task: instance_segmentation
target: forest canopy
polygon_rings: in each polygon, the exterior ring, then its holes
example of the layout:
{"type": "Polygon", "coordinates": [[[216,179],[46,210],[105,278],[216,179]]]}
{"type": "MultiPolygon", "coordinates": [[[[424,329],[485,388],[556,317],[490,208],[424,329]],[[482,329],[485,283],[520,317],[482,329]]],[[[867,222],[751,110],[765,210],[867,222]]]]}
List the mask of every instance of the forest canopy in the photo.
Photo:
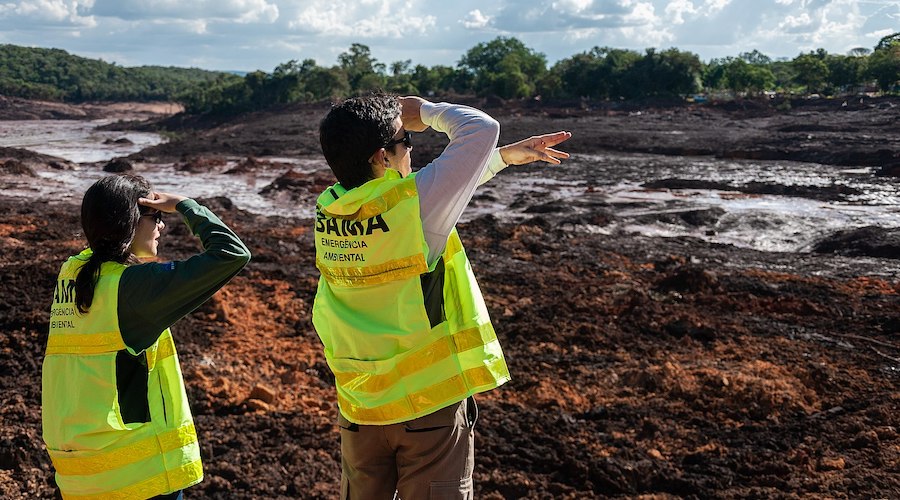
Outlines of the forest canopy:
{"type": "Polygon", "coordinates": [[[150,66],[132,67],[120,67],[113,63],[76,56],[59,49],[30,48],[12,45],[0,45],[0,94],[25,98],[74,102],[97,101],[174,101],[198,87],[208,85],[229,85],[242,80],[238,75],[188,68],[150,66]]]}
{"type": "Polygon", "coordinates": [[[882,38],[873,49],[860,47],[843,54],[831,54],[822,49],[799,54],[794,58],[775,60],[756,50],[703,63],[696,54],[675,48],[638,51],[599,46],[548,65],[546,56],[513,37],[499,37],[476,45],[462,54],[456,66],[413,64],[411,60],[384,63],[377,60],[365,44],[353,43],[332,66],[319,66],[314,59],[291,60],[278,65],[271,73],[257,71],[241,76],[228,73],[170,67],[147,66],[131,68],[75,56],[58,49],[40,49],[0,45],[0,93],[19,97],[73,101],[167,100],[181,102],[189,113],[239,113],[287,103],[333,100],[381,89],[399,94],[496,96],[503,99],[624,100],[655,98],[689,98],[699,94],[738,97],[751,97],[777,93],[793,95],[847,95],[876,91],[887,93],[900,91],[900,32],[882,38]]]}

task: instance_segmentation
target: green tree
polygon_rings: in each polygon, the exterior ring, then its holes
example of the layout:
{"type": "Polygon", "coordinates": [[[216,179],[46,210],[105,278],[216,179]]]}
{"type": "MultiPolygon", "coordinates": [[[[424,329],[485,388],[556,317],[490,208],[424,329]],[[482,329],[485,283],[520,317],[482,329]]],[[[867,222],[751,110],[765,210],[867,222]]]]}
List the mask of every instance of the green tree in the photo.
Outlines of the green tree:
{"type": "Polygon", "coordinates": [[[877,81],[880,89],[884,92],[888,92],[894,89],[900,79],[900,38],[900,34],[894,35],[894,40],[888,43],[880,43],[868,58],[867,75],[877,81]]]}
{"type": "Polygon", "coordinates": [[[304,72],[309,70],[310,64],[314,65],[314,61],[307,59],[302,64],[292,59],[285,63],[279,64],[268,78],[267,87],[267,91],[272,94],[272,101],[278,103],[288,103],[295,102],[302,99],[304,92],[303,86],[301,80],[304,72]]]}
{"type": "Polygon", "coordinates": [[[825,61],[828,68],[828,83],[836,89],[843,91],[860,84],[866,67],[866,63],[867,59],[865,57],[855,56],[830,55],[825,61]]]}
{"type": "Polygon", "coordinates": [[[755,49],[750,52],[741,53],[738,57],[742,60],[749,64],[756,66],[769,66],[772,62],[771,58],[755,49]]]}
{"type": "Polygon", "coordinates": [[[470,76],[463,70],[443,65],[437,65],[429,68],[423,65],[416,65],[412,71],[410,77],[410,82],[424,95],[432,95],[449,92],[464,93],[471,90],[472,86],[470,76]]]}
{"type": "Polygon", "coordinates": [[[663,96],[673,97],[687,95],[695,92],[699,89],[703,67],[697,55],[689,52],[683,52],[673,48],[660,52],[652,48],[646,50],[645,55],[633,64],[623,77],[624,86],[623,91],[626,98],[633,98],[663,96]]]}
{"type": "Polygon", "coordinates": [[[627,91],[625,79],[625,76],[631,69],[642,57],[640,53],[631,50],[615,49],[606,47],[595,53],[603,58],[603,62],[600,73],[595,76],[597,82],[610,98],[619,98],[625,96],[627,91]],[[603,80],[608,78],[609,84],[604,85],[603,80]]]}
{"type": "Polygon", "coordinates": [[[880,39],[874,50],[876,51],[888,48],[894,45],[898,42],[900,42],[900,31],[886,36],[880,39]]]}
{"type": "Polygon", "coordinates": [[[775,86],[776,90],[785,91],[790,91],[795,82],[797,73],[791,61],[785,58],[773,61],[769,68],[775,77],[775,86]]]}
{"type": "Polygon", "coordinates": [[[365,45],[357,43],[353,43],[348,51],[341,53],[338,57],[339,67],[346,72],[348,81],[352,90],[358,92],[380,88],[384,86],[385,81],[384,77],[385,67],[383,63],[379,63],[371,54],[370,48],[365,45]]]}
{"type": "Polygon", "coordinates": [[[759,94],[766,90],[774,87],[775,77],[771,70],[766,66],[759,64],[750,64],[743,58],[731,60],[725,67],[725,78],[728,88],[736,93],[759,94]]]}
{"type": "Polygon", "coordinates": [[[475,90],[480,95],[493,93],[503,98],[515,98],[533,96],[536,89],[534,82],[540,79],[547,70],[545,56],[530,49],[517,39],[509,37],[499,37],[489,42],[479,44],[469,50],[460,60],[458,66],[473,77],[475,90]]]}
{"type": "Polygon", "coordinates": [[[634,64],[641,59],[642,55],[635,51],[605,47],[595,47],[588,51],[557,62],[550,73],[559,77],[560,92],[568,97],[617,98],[623,96],[626,91],[626,85],[623,81],[624,77],[634,64]]]}
{"type": "MultiPolygon", "coordinates": [[[[161,100],[173,100],[186,93],[192,88],[226,77],[226,73],[205,71],[191,68],[168,68],[152,66],[125,68],[99,60],[89,59],[72,55],[62,50],[21,47],[13,45],[0,45],[0,94],[34,98],[61,100],[77,102],[88,100],[109,101],[136,100],[142,101],[161,100]]],[[[227,74],[236,81],[239,77],[227,74]]]]}
{"type": "Polygon", "coordinates": [[[390,64],[390,75],[387,79],[387,84],[386,89],[391,92],[402,95],[411,94],[418,94],[420,93],[416,86],[412,83],[412,73],[410,69],[412,61],[409,59],[404,61],[396,61],[390,64]]]}
{"type": "MultiPolygon", "coordinates": [[[[575,55],[569,58],[561,60],[555,64],[550,73],[559,76],[561,89],[564,94],[573,97],[586,97],[603,98],[608,97],[608,91],[601,91],[599,77],[601,61],[593,54],[588,52],[575,55]]],[[[607,84],[610,82],[602,82],[607,84]]]]}
{"type": "Polygon", "coordinates": [[[808,94],[814,93],[821,89],[826,82],[829,76],[829,69],[825,62],[821,52],[815,53],[811,52],[806,54],[802,54],[793,59],[791,63],[796,73],[796,81],[801,85],[805,86],[808,94]]]}
{"type": "Polygon", "coordinates": [[[726,69],[728,65],[734,59],[729,57],[720,59],[713,59],[704,66],[701,79],[702,84],[704,88],[717,90],[727,88],[726,69]]]}
{"type": "Polygon", "coordinates": [[[328,99],[336,99],[350,94],[351,88],[346,73],[337,67],[329,68],[324,68],[316,66],[304,73],[303,78],[303,86],[307,100],[311,100],[316,101],[328,99]]]}

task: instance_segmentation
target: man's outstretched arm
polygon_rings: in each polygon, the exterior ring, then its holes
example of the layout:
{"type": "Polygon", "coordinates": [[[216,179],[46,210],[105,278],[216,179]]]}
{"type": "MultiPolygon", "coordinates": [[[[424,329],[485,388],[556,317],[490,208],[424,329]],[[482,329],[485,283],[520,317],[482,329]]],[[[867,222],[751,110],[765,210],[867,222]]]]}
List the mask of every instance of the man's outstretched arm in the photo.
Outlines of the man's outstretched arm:
{"type": "Polygon", "coordinates": [[[542,161],[552,164],[560,164],[562,159],[568,159],[570,154],[554,149],[555,146],[569,139],[572,134],[566,131],[560,131],[554,133],[550,133],[531,137],[496,149],[490,159],[488,165],[478,183],[479,186],[485,183],[506,167],[512,165],[522,165],[538,161],[542,161]]]}

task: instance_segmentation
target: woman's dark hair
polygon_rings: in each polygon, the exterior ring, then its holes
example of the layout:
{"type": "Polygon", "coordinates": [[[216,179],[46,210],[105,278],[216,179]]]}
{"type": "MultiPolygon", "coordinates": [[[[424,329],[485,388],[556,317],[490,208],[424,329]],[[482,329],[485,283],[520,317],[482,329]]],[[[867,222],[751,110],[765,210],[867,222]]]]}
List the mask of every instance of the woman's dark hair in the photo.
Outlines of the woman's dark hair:
{"type": "Polygon", "coordinates": [[[353,189],[374,178],[369,160],[373,153],[390,141],[396,132],[393,121],[401,114],[401,107],[397,96],[381,93],[348,99],[334,106],[322,121],[319,128],[321,148],[327,162],[338,180],[345,189],[353,189]]]}
{"type": "Polygon", "coordinates": [[[144,178],[134,175],[116,175],[102,178],[94,183],[86,192],[81,205],[81,223],[84,234],[93,253],[88,261],[80,269],[75,280],[75,301],[79,312],[84,313],[90,308],[102,262],[112,261],[124,264],[137,262],[136,257],[129,251],[141,216],[138,199],[147,196],[151,193],[151,186],[144,178]]]}

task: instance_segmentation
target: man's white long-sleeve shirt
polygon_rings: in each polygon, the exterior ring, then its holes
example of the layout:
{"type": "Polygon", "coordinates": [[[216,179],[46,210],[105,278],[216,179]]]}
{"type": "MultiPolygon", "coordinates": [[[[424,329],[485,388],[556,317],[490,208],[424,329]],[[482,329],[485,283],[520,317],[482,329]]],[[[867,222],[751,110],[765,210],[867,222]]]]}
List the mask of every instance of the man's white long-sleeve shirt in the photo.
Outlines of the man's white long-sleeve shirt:
{"type": "Polygon", "coordinates": [[[420,212],[425,239],[429,250],[427,261],[429,266],[439,258],[443,251],[450,233],[471,199],[477,186],[484,183],[505,167],[496,147],[499,136],[499,123],[485,113],[470,107],[445,103],[423,103],[420,112],[422,121],[436,131],[447,134],[451,141],[440,156],[418,171],[415,180],[419,196],[420,212]]]}

